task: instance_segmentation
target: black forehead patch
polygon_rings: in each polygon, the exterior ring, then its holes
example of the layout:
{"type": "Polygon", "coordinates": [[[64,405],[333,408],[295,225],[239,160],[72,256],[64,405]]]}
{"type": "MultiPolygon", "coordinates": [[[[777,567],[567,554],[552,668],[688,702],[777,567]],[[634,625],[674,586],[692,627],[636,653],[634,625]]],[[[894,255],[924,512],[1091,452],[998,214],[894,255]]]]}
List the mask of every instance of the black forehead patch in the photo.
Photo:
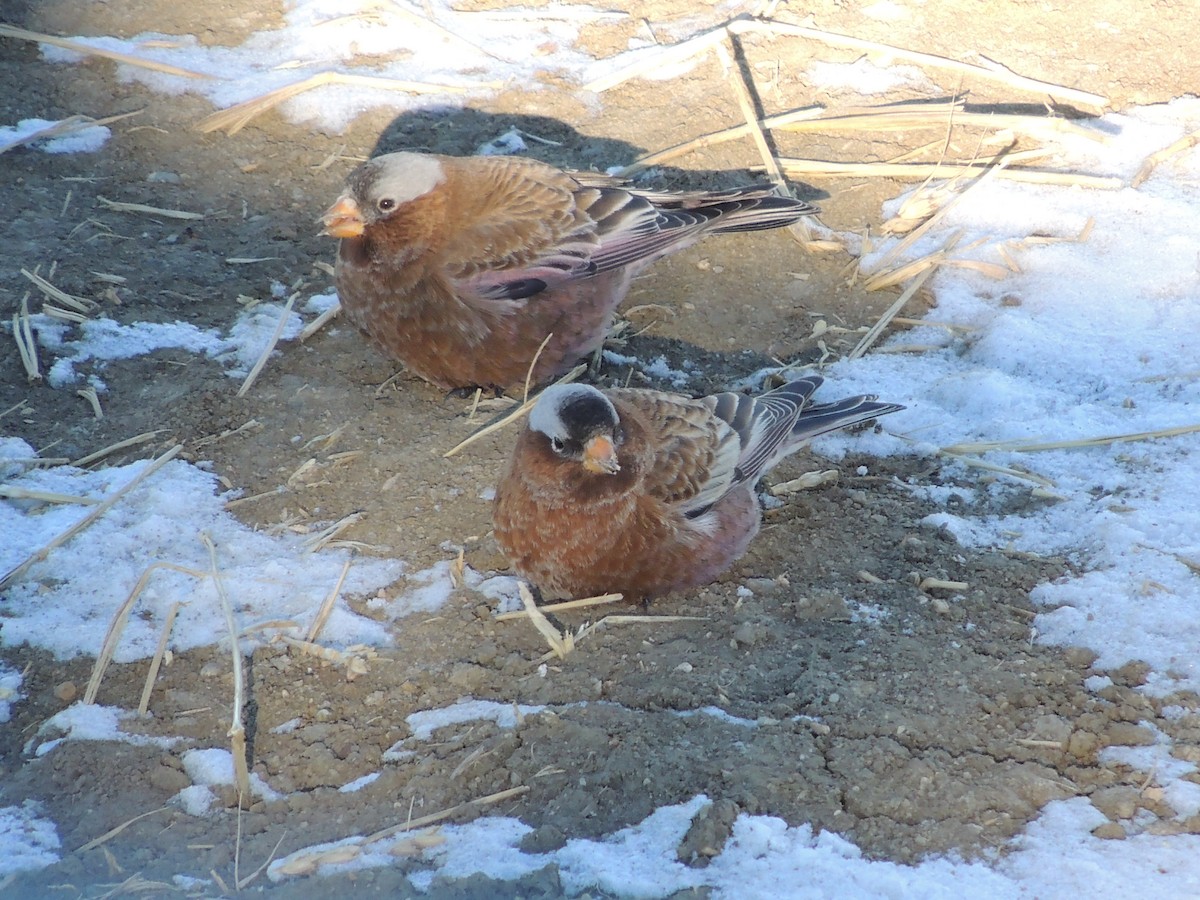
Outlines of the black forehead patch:
{"type": "Polygon", "coordinates": [[[574,437],[582,439],[602,431],[613,429],[618,423],[614,410],[606,398],[596,392],[583,395],[574,396],[567,400],[559,410],[560,418],[568,433],[574,437]]]}

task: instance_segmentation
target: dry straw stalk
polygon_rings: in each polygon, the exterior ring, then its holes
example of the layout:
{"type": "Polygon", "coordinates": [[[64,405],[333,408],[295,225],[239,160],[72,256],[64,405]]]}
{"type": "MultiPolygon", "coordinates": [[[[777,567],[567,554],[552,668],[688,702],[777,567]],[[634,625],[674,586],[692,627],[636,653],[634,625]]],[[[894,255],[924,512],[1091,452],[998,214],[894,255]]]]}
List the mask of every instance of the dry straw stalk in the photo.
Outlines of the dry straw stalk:
{"type": "Polygon", "coordinates": [[[107,668],[112,659],[131,610],[154,573],[162,568],[175,571],[200,579],[207,577],[206,573],[163,561],[158,561],[150,565],[145,569],[126,599],[116,611],[107,630],[82,699],[84,706],[95,703],[101,683],[107,668]]]}
{"type": "Polygon", "coordinates": [[[142,214],[187,221],[203,219],[205,214],[152,206],[144,204],[111,200],[98,194],[97,200],[101,205],[114,211],[142,214]]]}
{"type": "MultiPolygon", "coordinates": [[[[446,458],[451,457],[478,440],[487,435],[498,431],[527,414],[536,401],[538,395],[534,395],[501,416],[475,430],[467,437],[442,455],[446,458]]],[[[565,384],[573,381],[586,371],[588,365],[580,364],[553,383],[557,384],[565,384]]]]}
{"type": "Polygon", "coordinates": [[[1080,90],[1021,76],[1000,64],[982,57],[984,65],[966,63],[944,57],[803,26],[788,24],[769,19],[739,19],[728,23],[728,29],[735,34],[757,32],[775,36],[791,36],[807,38],[831,45],[880,55],[894,59],[905,59],[928,67],[945,69],[1028,92],[1049,96],[1061,101],[1099,109],[1107,108],[1109,101],[1105,97],[1080,90]]]}
{"type": "Polygon", "coordinates": [[[1041,442],[1017,440],[986,442],[960,443],[943,448],[944,452],[954,454],[981,453],[993,451],[1001,451],[1022,453],[1098,447],[1115,443],[1133,442],[1185,435],[1200,432],[1200,423],[1151,431],[1119,434],[1082,439],[1041,442]]]}
{"type": "Polygon", "coordinates": [[[44,559],[55,549],[92,524],[144,480],[152,475],[179,453],[183,446],[177,444],[157,459],[147,463],[129,482],[106,498],[89,513],[6,573],[0,580],[0,591],[9,586],[21,577],[35,564],[44,559]]]}
{"type": "Polygon", "coordinates": [[[158,673],[167,650],[167,646],[174,623],[182,604],[177,601],[172,603],[165,618],[160,634],[159,642],[149,668],[140,701],[138,710],[140,717],[147,714],[149,701],[158,673]]]}
{"type": "Polygon", "coordinates": [[[121,63],[177,76],[198,79],[211,79],[215,77],[206,73],[193,71],[119,52],[96,47],[80,42],[18,28],[0,23],[0,36],[42,43],[84,54],[108,59],[121,63]]]}
{"type": "Polygon", "coordinates": [[[85,115],[74,115],[19,138],[0,144],[0,154],[18,147],[53,138],[63,137],[94,126],[102,126],[140,114],[143,109],[106,117],[97,120],[85,115]]]}
{"type": "Polygon", "coordinates": [[[470,90],[500,87],[499,82],[482,82],[466,86],[413,82],[375,76],[354,75],[331,71],[325,71],[236,105],[204,118],[193,127],[198,131],[206,133],[223,129],[228,135],[234,135],[256,117],[285,101],[315,88],[331,84],[337,84],[422,94],[435,93],[463,93],[470,90]]]}
{"type": "Polygon", "coordinates": [[[242,711],[244,703],[244,676],[238,634],[232,608],[218,569],[215,544],[207,533],[202,533],[201,537],[209,552],[212,577],[225,618],[231,646],[234,688],[231,715],[231,724],[228,734],[230,738],[235,777],[239,793],[239,808],[250,799],[250,789],[245,731],[242,721],[242,711]]]}
{"type": "MultiPolygon", "coordinates": [[[[789,176],[870,177],[923,180],[929,178],[948,178],[961,175],[977,174],[985,168],[985,164],[949,163],[848,163],[832,161],[783,157],[778,161],[789,176]]],[[[1119,190],[1126,186],[1121,178],[1045,170],[1007,168],[1000,173],[1000,177],[1025,183],[1072,186],[1103,190],[1119,190]]]]}
{"type": "Polygon", "coordinates": [[[264,367],[278,342],[287,323],[296,299],[300,294],[296,292],[290,295],[281,314],[275,329],[270,339],[236,393],[237,398],[244,397],[252,386],[264,367]]]}

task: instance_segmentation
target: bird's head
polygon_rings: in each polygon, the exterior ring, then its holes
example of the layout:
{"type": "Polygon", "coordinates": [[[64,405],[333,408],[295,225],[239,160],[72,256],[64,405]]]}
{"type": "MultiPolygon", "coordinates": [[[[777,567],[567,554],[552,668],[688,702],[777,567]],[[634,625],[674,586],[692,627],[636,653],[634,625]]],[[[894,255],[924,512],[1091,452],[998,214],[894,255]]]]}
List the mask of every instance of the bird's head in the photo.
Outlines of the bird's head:
{"type": "Polygon", "coordinates": [[[550,386],[540,395],[529,416],[529,429],[542,437],[553,454],[561,459],[574,461],[593,474],[615,475],[622,470],[616,451],[623,441],[624,435],[615,407],[601,391],[588,385],[571,384],[550,386]]]}
{"type": "Polygon", "coordinates": [[[445,174],[439,160],[434,156],[409,152],[397,152],[373,158],[355,168],[347,178],[346,187],[336,201],[320,218],[324,226],[322,234],[340,239],[359,238],[367,228],[389,218],[404,205],[431,192],[444,180],[445,174]]]}

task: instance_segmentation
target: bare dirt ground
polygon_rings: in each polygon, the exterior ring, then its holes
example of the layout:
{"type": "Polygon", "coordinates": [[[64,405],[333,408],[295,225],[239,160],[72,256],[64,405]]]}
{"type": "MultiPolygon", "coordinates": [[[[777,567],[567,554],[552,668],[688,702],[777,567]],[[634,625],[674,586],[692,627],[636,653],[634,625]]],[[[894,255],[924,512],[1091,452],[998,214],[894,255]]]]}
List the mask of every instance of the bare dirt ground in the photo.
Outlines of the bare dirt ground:
{"type": "MultiPolygon", "coordinates": [[[[531,790],[494,810],[533,825],[528,850],[554,849],[572,836],[601,836],[702,791],[716,802],[680,854],[722,845],[735,812],[766,813],[840,832],[872,856],[904,861],[951,850],[969,857],[1001,846],[1051,800],[1127,785],[1127,773],[1096,763],[1102,746],[1146,740],[1141,719],[1178,733],[1135,688],[1142,673],[1130,665],[1099,698],[1083,687],[1093,655],[1032,644],[1029,588],[1066,572],[1068,561],[962,549],[946,534],[918,524],[935,507],[903,487],[978,479],[943,470],[936,459],[843,459],[838,484],[787,498],[741,564],[711,588],[656,603],[651,612],[704,619],[604,630],[542,677],[535,664],[547,646],[527,624],[496,621],[484,598],[463,589],[439,613],[400,622],[395,645],[358,680],[272,648],[252,658],[251,766],[288,799],[256,803],[240,817],[242,874],[272,854],[383,827],[516,785],[531,790]],[[407,736],[406,715],[467,697],[550,706],[508,730],[481,722],[446,728],[402,762],[381,763],[382,752],[407,736]],[[924,575],[968,582],[963,594],[935,596],[915,587],[924,575]],[[672,714],[709,705],[760,723],[753,730],[712,717],[672,714]],[[356,794],[337,794],[337,786],[380,769],[383,776],[356,794]],[[274,727],[297,718],[303,727],[277,734],[274,727]]],[[[196,98],[170,98],[117,82],[111,62],[51,67],[26,42],[0,41],[3,122],[144,109],[95,154],[56,156],[21,149],[0,158],[1,309],[6,321],[27,287],[18,269],[56,263],[55,284],[101,301],[103,314],[121,321],[179,321],[224,328],[237,316],[239,294],[265,300],[271,279],[310,294],[329,287],[333,243],[317,236],[314,220],[336,194],[353,157],[404,147],[465,154],[514,125],[560,143],[531,152],[567,167],[608,166],[742,120],[727,79],[712,59],[668,84],[635,80],[588,103],[562,86],[510,91],[464,110],[422,115],[362,115],[345,134],[325,134],[269,113],[233,137],[191,130],[212,108],[196,98]],[[207,212],[189,224],[129,215],[102,207],[97,196],[207,212]],[[257,266],[227,265],[227,257],[272,257],[257,266]],[[128,279],[108,293],[95,271],[128,279]],[[158,171],[177,173],[178,183],[147,182],[158,171]]],[[[510,447],[510,430],[447,460],[441,454],[475,427],[465,403],[403,376],[380,392],[394,368],[337,323],[303,345],[287,345],[243,400],[216,363],[169,351],[108,365],[102,420],[73,391],[26,385],[12,340],[0,341],[0,409],[26,404],[0,421],[6,432],[71,458],[156,427],[162,441],[107,460],[121,464],[178,440],[246,495],[274,490],[313,453],[303,443],[345,425],[340,441],[317,455],[324,477],[237,508],[248,524],[305,526],[363,512],[347,535],[425,567],[465,547],[467,563],[482,572],[504,569],[489,536],[489,504],[482,500],[510,447]],[[254,421],[260,426],[194,450],[195,442],[254,421]],[[343,466],[328,459],[344,449],[363,453],[343,466]]],[[[97,896],[135,872],[151,880],[232,872],[237,802],[207,819],[170,808],[133,825],[96,851],[72,852],[116,825],[163,805],[188,782],[176,750],[71,741],[38,761],[22,754],[37,726],[64,705],[55,688],[85,682],[92,660],[60,662],[27,648],[7,648],[2,657],[26,674],[25,699],[0,734],[0,803],[39,798],[61,831],[63,862],[7,886],[24,895],[97,896]]],[[[871,324],[896,295],[848,286],[844,253],[806,254],[784,232],[717,238],[658,265],[633,288],[629,356],[698,361],[694,392],[721,386],[775,359],[818,359],[812,323],[819,317],[854,329],[871,324]]],[[[822,28],[959,59],[976,52],[1029,76],[1106,95],[1115,109],[1170,99],[1200,84],[1200,57],[1176,36],[1195,30],[1187,3],[969,4],[931,0],[895,23],[865,18],[859,4],[828,0],[778,14],[822,28]]],[[[4,0],[0,20],[49,33],[133,35],[152,28],[227,44],[278,22],[278,10],[217,2],[113,4],[4,0]]],[[[189,738],[192,746],[227,746],[229,677],[211,672],[212,649],[181,654],[161,673],[153,718],[128,728],[189,738]]],[[[800,77],[812,59],[851,62],[858,54],[808,42],[746,38],[745,51],[768,111],[863,100],[814,91],[800,77]]],[[[879,225],[881,200],[901,191],[897,182],[825,178],[796,186],[839,231],[879,225]]],[[[779,136],[784,154],[852,161],[888,160],[944,135],[904,134],[779,136]]],[[[691,154],[663,174],[664,186],[747,183],[758,156],[746,141],[691,154]]],[[[585,32],[585,47],[600,56],[621,50],[641,17],[660,22],[696,5],[615,0],[633,19],[585,32]]],[[[946,95],[963,88],[981,108],[1039,108],[1043,99],[929,70],[946,95]]],[[[516,885],[434,885],[433,896],[557,896],[562,890],[552,869],[516,885]]],[[[100,702],[136,708],[146,663],[110,669],[100,702]]],[[[404,859],[393,868],[357,873],[353,886],[399,897],[414,893],[402,873],[426,864],[404,859]]],[[[280,897],[338,895],[352,886],[350,876],[265,887],[280,897]]],[[[770,476],[779,481],[830,463],[801,453],[770,476]]],[[[829,350],[843,354],[858,337],[826,335],[829,350]]],[[[600,379],[626,380],[629,368],[610,365],[600,379]]],[[[976,139],[965,132],[958,147],[968,157],[976,139]]]]}

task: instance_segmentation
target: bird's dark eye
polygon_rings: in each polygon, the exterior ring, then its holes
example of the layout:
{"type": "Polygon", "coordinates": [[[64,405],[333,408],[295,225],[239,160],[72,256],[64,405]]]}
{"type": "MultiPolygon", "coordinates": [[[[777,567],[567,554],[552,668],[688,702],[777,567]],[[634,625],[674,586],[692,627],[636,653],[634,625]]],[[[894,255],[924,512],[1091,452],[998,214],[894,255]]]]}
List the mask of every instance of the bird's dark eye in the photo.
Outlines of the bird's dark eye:
{"type": "Polygon", "coordinates": [[[550,442],[552,450],[558,454],[562,454],[565,449],[565,443],[560,437],[551,437],[550,442]]]}
{"type": "Polygon", "coordinates": [[[378,209],[383,212],[388,212],[395,208],[396,202],[394,199],[385,197],[378,200],[377,205],[378,209]]]}

